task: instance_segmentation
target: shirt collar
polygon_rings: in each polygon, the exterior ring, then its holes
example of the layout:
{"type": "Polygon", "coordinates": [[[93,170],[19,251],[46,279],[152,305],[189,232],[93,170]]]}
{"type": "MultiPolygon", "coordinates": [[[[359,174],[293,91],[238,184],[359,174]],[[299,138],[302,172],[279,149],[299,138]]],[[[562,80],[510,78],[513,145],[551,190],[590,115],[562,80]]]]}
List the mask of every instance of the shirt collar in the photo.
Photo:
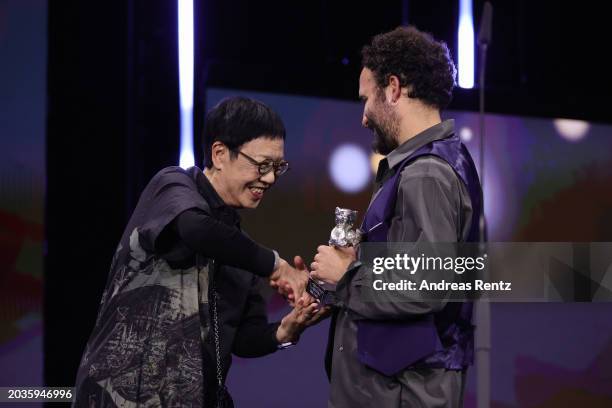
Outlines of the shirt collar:
{"type": "Polygon", "coordinates": [[[450,136],[454,133],[454,119],[448,119],[425,130],[408,140],[388,154],[386,157],[388,168],[392,168],[394,167],[418,149],[425,145],[434,141],[446,138],[450,136]]]}
{"type": "Polygon", "coordinates": [[[236,209],[226,204],[219,195],[202,170],[195,166],[191,170],[195,175],[196,184],[200,193],[204,198],[213,212],[218,213],[223,213],[224,215],[229,217],[232,222],[238,224],[240,221],[240,217],[236,209]]]}

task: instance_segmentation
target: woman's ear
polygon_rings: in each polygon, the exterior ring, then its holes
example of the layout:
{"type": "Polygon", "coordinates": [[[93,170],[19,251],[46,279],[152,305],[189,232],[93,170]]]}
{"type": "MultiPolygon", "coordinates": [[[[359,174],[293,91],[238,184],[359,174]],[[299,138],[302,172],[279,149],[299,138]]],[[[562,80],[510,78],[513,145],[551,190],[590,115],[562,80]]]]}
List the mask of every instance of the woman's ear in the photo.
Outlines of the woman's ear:
{"type": "Polygon", "coordinates": [[[213,167],[216,170],[221,171],[227,162],[229,154],[228,148],[223,143],[219,141],[215,141],[211,148],[211,152],[213,167]]]}

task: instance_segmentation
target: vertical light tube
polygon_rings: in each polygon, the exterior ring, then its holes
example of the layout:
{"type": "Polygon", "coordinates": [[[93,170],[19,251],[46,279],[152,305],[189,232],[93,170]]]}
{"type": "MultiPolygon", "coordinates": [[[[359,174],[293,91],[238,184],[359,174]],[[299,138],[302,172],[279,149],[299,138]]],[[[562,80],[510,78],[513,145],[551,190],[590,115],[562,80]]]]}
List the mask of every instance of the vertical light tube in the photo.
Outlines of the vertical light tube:
{"type": "Polygon", "coordinates": [[[458,85],[462,88],[468,88],[470,89],[474,87],[474,68],[475,64],[474,57],[475,50],[473,17],[472,6],[472,0],[459,0],[459,17],[458,40],[458,85]]]}
{"type": "Polygon", "coordinates": [[[179,163],[180,167],[185,168],[192,167],[195,163],[194,159],[193,140],[193,112],[194,90],[194,9],[193,0],[178,0],[178,40],[179,74],[180,118],[180,154],[179,163]]]}

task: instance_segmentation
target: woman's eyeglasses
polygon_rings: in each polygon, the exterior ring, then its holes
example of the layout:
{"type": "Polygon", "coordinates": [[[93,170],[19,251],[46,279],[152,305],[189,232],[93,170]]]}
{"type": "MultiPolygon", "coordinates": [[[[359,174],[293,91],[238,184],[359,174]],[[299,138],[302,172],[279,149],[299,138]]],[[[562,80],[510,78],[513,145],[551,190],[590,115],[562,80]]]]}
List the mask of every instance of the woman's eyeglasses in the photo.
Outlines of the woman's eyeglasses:
{"type": "Polygon", "coordinates": [[[245,157],[250,163],[258,167],[259,174],[262,176],[265,175],[274,169],[275,176],[279,176],[285,173],[289,168],[289,163],[283,160],[276,162],[269,159],[259,162],[254,159],[241,151],[238,151],[238,153],[245,157]]]}

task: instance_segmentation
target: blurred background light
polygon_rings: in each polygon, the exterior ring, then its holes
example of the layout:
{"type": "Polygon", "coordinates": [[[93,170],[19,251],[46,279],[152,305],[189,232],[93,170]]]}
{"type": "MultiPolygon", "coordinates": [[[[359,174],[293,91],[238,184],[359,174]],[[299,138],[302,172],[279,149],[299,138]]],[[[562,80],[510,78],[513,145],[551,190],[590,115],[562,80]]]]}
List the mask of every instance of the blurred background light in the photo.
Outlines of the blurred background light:
{"type": "Polygon", "coordinates": [[[344,192],[351,193],[356,193],[361,191],[368,185],[371,176],[370,171],[371,164],[365,151],[359,146],[352,144],[344,144],[336,148],[331,154],[329,164],[329,170],[331,178],[335,186],[344,192]]]}
{"type": "Polygon", "coordinates": [[[461,88],[474,88],[474,31],[472,7],[472,0],[460,0],[459,10],[458,47],[458,83],[461,88]]]}
{"type": "Polygon", "coordinates": [[[194,89],[194,11],[193,0],[178,0],[178,28],[179,72],[180,116],[180,152],[179,165],[183,168],[187,168],[193,166],[195,162],[194,158],[193,143],[193,111],[194,89]]]}
{"type": "Polygon", "coordinates": [[[466,143],[471,141],[473,138],[473,132],[471,128],[466,126],[465,126],[460,129],[459,134],[461,140],[466,143]]]}
{"type": "Polygon", "coordinates": [[[553,122],[555,128],[562,138],[570,142],[576,142],[580,141],[585,138],[590,128],[590,124],[586,121],[569,119],[555,119],[553,122]]]}
{"type": "Polygon", "coordinates": [[[370,162],[372,170],[374,174],[377,174],[378,167],[380,160],[381,160],[386,157],[381,154],[375,152],[371,154],[370,158],[370,162]]]}

